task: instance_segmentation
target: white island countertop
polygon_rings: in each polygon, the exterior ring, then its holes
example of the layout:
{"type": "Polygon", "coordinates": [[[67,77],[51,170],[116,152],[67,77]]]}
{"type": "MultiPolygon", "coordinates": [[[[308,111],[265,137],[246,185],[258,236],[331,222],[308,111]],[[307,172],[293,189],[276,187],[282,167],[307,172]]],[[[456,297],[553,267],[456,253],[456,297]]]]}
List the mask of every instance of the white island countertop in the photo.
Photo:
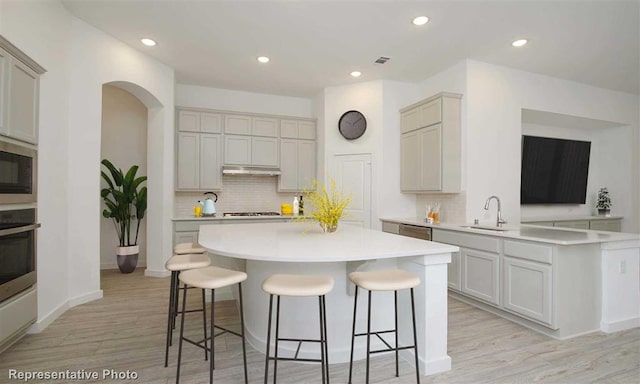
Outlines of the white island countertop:
{"type": "Polygon", "coordinates": [[[202,246],[219,255],[250,260],[289,262],[333,262],[384,259],[400,257],[428,255],[457,252],[459,247],[439,243],[405,237],[341,223],[335,233],[323,233],[316,222],[293,222],[291,223],[259,223],[216,225],[200,225],[199,242],[202,246]]]}
{"type": "MultiPolygon", "coordinates": [[[[435,229],[451,230],[455,231],[500,237],[534,241],[553,244],[564,245],[570,245],[600,243],[623,241],[640,241],[640,234],[614,232],[587,230],[527,225],[505,225],[502,230],[481,229],[471,228],[472,224],[458,224],[450,223],[428,224],[421,218],[411,217],[413,218],[382,218],[380,221],[428,227],[435,229]]],[[[481,225],[487,226],[491,224],[483,223],[481,225]]]]}

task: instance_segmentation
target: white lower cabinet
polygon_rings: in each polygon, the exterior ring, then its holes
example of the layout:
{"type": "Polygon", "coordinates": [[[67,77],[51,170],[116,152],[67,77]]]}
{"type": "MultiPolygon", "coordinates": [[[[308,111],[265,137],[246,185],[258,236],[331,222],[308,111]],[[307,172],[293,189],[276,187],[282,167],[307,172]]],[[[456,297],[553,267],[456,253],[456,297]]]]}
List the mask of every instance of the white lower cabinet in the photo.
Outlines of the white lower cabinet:
{"type": "Polygon", "coordinates": [[[552,266],[546,264],[504,256],[503,261],[503,293],[504,297],[503,306],[507,309],[527,317],[544,323],[551,324],[552,320],[552,266]]]}
{"type": "Polygon", "coordinates": [[[475,297],[493,304],[499,305],[500,301],[499,293],[500,279],[500,255],[498,254],[481,251],[473,249],[461,248],[460,254],[462,263],[462,280],[461,291],[475,297]]]}
{"type": "Polygon", "coordinates": [[[461,257],[460,252],[456,252],[451,254],[451,261],[448,267],[448,287],[457,290],[461,290],[461,270],[462,272],[461,265],[461,257]]]}

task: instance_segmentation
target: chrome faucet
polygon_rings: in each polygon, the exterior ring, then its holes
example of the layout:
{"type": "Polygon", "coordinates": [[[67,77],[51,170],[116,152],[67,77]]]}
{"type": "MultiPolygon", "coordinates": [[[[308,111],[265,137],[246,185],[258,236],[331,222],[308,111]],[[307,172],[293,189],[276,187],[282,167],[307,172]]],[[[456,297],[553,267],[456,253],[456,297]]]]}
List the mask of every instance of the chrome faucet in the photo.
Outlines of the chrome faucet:
{"type": "Polygon", "coordinates": [[[496,226],[501,228],[502,224],[508,223],[506,221],[502,219],[501,212],[501,204],[500,200],[497,196],[493,195],[487,199],[484,207],[485,211],[489,209],[489,204],[491,200],[491,199],[495,199],[497,202],[497,213],[496,226]]]}

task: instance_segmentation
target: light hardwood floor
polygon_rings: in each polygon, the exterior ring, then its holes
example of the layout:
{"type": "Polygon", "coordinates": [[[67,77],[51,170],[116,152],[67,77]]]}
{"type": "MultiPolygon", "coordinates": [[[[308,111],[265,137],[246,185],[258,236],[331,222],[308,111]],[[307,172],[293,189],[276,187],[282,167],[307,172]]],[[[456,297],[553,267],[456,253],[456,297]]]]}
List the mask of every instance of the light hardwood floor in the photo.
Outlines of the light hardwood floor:
{"type": "MultiPolygon", "coordinates": [[[[116,271],[102,271],[103,299],[70,309],[40,334],[28,335],[0,356],[0,383],[13,382],[8,379],[9,368],[24,371],[44,371],[83,370],[100,372],[104,369],[136,371],[138,378],[135,383],[175,383],[177,343],[171,348],[169,368],[163,368],[169,280],[145,277],[139,268],[133,274],[123,275],[116,271]]],[[[640,328],[609,335],[599,332],[565,341],[557,341],[463,303],[449,299],[449,353],[454,363],[450,372],[421,378],[423,383],[609,383],[640,383],[640,328]]],[[[237,337],[225,335],[216,340],[216,358],[215,383],[243,383],[241,346],[237,337]]],[[[208,366],[200,349],[185,344],[183,355],[181,383],[208,383],[208,366]]],[[[401,362],[399,379],[393,376],[393,357],[381,356],[373,361],[372,383],[398,384],[416,382],[411,366],[401,362]]],[[[319,365],[281,362],[278,368],[279,383],[320,383],[319,365]]],[[[263,354],[248,347],[250,383],[262,383],[264,366],[263,354]]],[[[224,302],[217,305],[216,321],[233,327],[239,324],[234,302],[224,302]]],[[[331,368],[331,382],[347,383],[348,364],[333,364],[331,368]]],[[[188,316],[188,334],[201,335],[201,313],[188,316]]],[[[364,383],[364,362],[356,362],[354,383],[364,383]]],[[[194,291],[191,303],[198,304],[199,293],[194,291]]],[[[123,382],[115,379],[98,382],[123,382]]]]}

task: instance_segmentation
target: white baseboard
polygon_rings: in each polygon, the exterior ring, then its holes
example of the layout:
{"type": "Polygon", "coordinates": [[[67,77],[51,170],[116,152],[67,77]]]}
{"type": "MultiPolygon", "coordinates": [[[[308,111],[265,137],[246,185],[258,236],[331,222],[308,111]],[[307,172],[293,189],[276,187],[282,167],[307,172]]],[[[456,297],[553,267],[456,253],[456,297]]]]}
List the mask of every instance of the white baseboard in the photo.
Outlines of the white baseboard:
{"type": "Polygon", "coordinates": [[[145,271],[144,275],[148,277],[152,277],[161,278],[169,277],[171,274],[171,272],[166,270],[152,270],[148,268],[145,271]]]}
{"type": "Polygon", "coordinates": [[[601,322],[600,330],[607,333],[612,333],[629,329],[640,327],[640,317],[636,317],[612,322],[601,322]]]}
{"type": "Polygon", "coordinates": [[[65,312],[72,307],[86,303],[95,300],[103,298],[103,290],[97,291],[70,299],[63,303],[33,324],[28,328],[27,333],[40,333],[45,329],[65,312]]]}

